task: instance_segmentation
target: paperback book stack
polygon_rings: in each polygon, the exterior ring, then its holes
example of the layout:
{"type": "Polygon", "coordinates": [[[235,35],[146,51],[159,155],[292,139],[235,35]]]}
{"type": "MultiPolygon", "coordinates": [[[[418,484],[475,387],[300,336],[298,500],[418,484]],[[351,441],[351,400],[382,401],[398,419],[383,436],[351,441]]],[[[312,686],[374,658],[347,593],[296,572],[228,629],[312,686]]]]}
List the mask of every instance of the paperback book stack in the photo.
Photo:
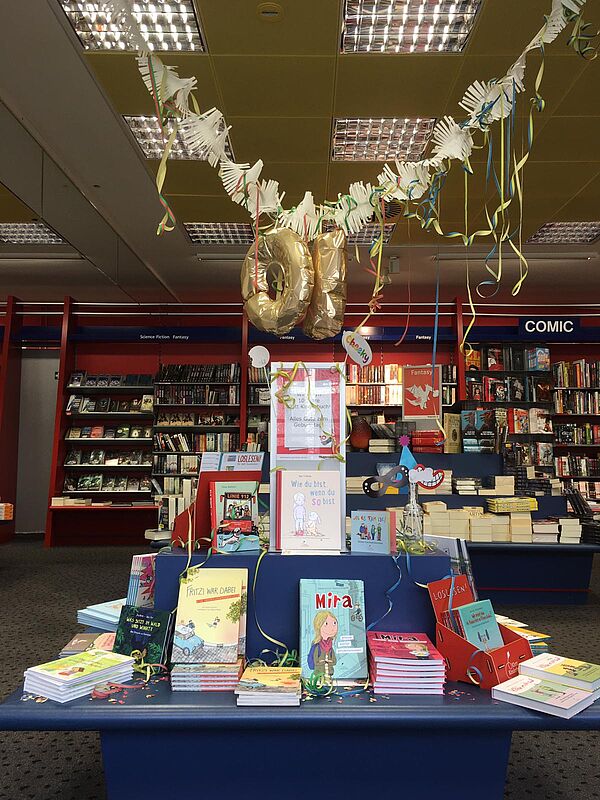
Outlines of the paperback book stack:
{"type": "Polygon", "coordinates": [[[126,597],[122,599],[91,605],[77,611],[77,622],[88,627],[92,627],[104,631],[116,632],[121,611],[126,602],[126,597]]]}
{"type": "Polygon", "coordinates": [[[133,555],[128,591],[126,601],[127,605],[139,607],[152,607],[154,603],[154,586],[155,564],[156,553],[151,554],[133,555]]]}
{"type": "Polygon", "coordinates": [[[366,476],[348,476],[346,479],[346,490],[347,494],[363,494],[363,483],[366,476]]]}
{"type": "Polygon", "coordinates": [[[243,659],[239,658],[236,663],[208,664],[175,664],[171,671],[171,687],[173,691],[197,691],[201,692],[220,691],[234,691],[238,684],[243,668],[243,659]]]}
{"type": "Polygon", "coordinates": [[[481,487],[482,483],[480,478],[468,477],[452,478],[452,488],[454,493],[461,495],[478,495],[478,492],[481,487]]]}
{"type": "Polygon", "coordinates": [[[530,512],[514,512],[510,514],[510,526],[511,542],[524,543],[532,542],[532,520],[530,512]]]}
{"type": "Polygon", "coordinates": [[[532,543],[549,544],[557,543],[559,531],[559,524],[556,520],[547,519],[543,520],[532,520],[532,543]]]}
{"type": "Polygon", "coordinates": [[[488,476],[482,480],[482,486],[479,490],[479,495],[500,496],[509,496],[514,495],[515,489],[514,475],[500,476],[493,475],[495,476],[488,476]]]}
{"type": "Polygon", "coordinates": [[[529,642],[533,657],[548,652],[551,641],[551,637],[550,635],[531,630],[525,627],[515,627],[509,624],[504,625],[517,633],[529,642]]]}
{"type": "Polygon", "coordinates": [[[392,438],[383,438],[379,439],[369,439],[369,453],[391,453],[395,452],[396,448],[395,440],[392,438]]]}
{"type": "Polygon", "coordinates": [[[235,690],[238,706],[299,706],[301,697],[301,689],[300,670],[296,667],[248,667],[244,672],[235,690]]]}
{"type": "Polygon", "coordinates": [[[538,510],[538,502],[532,497],[514,497],[505,497],[491,498],[487,500],[488,510],[493,513],[528,512],[538,510]]]}
{"type": "Polygon", "coordinates": [[[423,520],[423,529],[425,534],[448,537],[451,536],[449,512],[445,503],[440,501],[423,502],[423,509],[424,513],[423,520]]]}
{"type": "Polygon", "coordinates": [[[574,517],[561,517],[558,521],[560,528],[560,544],[580,544],[582,528],[578,518],[574,517]]]}
{"type": "Polygon", "coordinates": [[[121,683],[132,680],[134,658],[102,650],[88,650],[82,653],[29,668],[24,672],[24,692],[46,697],[57,702],[62,703],[85,696],[91,692],[97,684],[110,682],[121,683]]]}
{"type": "Polygon", "coordinates": [[[400,694],[437,695],[442,694],[445,680],[445,666],[443,658],[425,634],[369,631],[367,637],[369,652],[369,664],[370,680],[375,694],[400,694]]]}
{"type": "Polygon", "coordinates": [[[572,717],[592,704],[600,697],[600,665],[585,662],[545,653],[534,657],[519,664],[519,675],[491,689],[493,698],[567,719],[572,717]]]}
{"type": "Polygon", "coordinates": [[[493,528],[492,524],[493,520],[493,515],[489,514],[483,514],[479,516],[472,516],[470,519],[470,540],[476,542],[493,542],[493,528]]]}
{"type": "Polygon", "coordinates": [[[491,519],[492,529],[492,542],[511,542],[510,533],[510,517],[506,514],[493,514],[491,519]]]}

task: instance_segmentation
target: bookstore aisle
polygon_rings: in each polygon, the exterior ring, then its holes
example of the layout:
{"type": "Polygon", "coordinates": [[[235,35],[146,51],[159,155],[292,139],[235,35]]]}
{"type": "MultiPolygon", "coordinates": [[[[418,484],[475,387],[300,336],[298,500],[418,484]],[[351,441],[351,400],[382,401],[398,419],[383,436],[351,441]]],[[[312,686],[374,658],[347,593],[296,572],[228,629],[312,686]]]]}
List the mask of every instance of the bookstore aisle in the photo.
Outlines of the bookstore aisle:
{"type": "MultiPolygon", "coordinates": [[[[3,547],[0,565],[0,602],[3,608],[14,607],[26,597],[34,612],[27,616],[4,614],[0,637],[4,666],[0,675],[0,700],[8,695],[22,679],[22,666],[38,663],[40,654],[57,652],[73,634],[73,610],[95,602],[100,597],[117,597],[127,583],[132,555],[141,550],[127,547],[62,548],[44,551],[40,541],[28,538],[3,547]],[[41,570],[46,578],[43,586],[37,581],[41,570]]],[[[0,800],[64,800],[69,797],[84,800],[104,800],[105,794],[99,737],[96,732],[0,732],[0,800]]],[[[506,800],[530,800],[532,795],[550,800],[597,800],[599,779],[597,754],[600,743],[600,732],[515,732],[513,736],[505,793],[506,800]]],[[[589,601],[585,606],[560,607],[544,606],[495,606],[497,611],[516,619],[526,619],[535,630],[552,630],[556,649],[578,658],[600,662],[600,559],[596,558],[589,601]]]]}

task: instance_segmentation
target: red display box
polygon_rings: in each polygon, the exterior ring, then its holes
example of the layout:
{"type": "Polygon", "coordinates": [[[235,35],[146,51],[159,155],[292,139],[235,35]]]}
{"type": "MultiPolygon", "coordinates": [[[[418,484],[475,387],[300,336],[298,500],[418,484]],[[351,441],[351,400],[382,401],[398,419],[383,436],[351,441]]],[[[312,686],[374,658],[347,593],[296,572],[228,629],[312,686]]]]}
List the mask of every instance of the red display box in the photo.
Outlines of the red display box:
{"type": "Polygon", "coordinates": [[[452,589],[452,605],[453,609],[474,601],[473,593],[466,576],[458,575],[454,579],[448,578],[428,584],[428,588],[436,619],[436,646],[446,661],[447,679],[451,681],[460,681],[478,684],[481,688],[488,689],[517,675],[519,664],[532,656],[531,648],[526,639],[503,625],[498,625],[505,645],[488,651],[482,651],[457,633],[446,624],[449,618],[448,608],[452,589]]]}

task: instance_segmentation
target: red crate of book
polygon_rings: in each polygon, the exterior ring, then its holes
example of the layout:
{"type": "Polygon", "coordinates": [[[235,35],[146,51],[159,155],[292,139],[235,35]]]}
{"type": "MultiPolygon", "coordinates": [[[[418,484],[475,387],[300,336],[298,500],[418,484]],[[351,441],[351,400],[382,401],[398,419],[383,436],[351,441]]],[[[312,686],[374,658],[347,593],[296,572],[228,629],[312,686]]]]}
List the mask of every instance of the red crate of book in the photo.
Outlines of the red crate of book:
{"type": "Polygon", "coordinates": [[[453,609],[474,602],[474,596],[466,576],[458,575],[453,578],[448,578],[428,584],[428,589],[436,618],[436,646],[445,658],[448,680],[465,682],[478,684],[482,689],[488,689],[517,675],[519,664],[532,656],[530,645],[523,637],[502,625],[498,625],[505,645],[487,651],[480,649],[453,630],[450,624],[450,615],[453,609]]]}

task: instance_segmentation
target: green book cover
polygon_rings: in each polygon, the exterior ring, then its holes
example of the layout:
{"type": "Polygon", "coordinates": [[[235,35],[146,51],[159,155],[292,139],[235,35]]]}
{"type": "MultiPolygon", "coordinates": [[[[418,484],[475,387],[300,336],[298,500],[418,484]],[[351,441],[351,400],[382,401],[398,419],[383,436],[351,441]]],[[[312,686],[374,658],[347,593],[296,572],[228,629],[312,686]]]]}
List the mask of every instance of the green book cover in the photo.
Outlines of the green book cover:
{"type": "Polygon", "coordinates": [[[555,681],[562,684],[592,691],[600,688],[600,665],[559,656],[548,653],[543,653],[522,663],[520,667],[520,673],[555,681]]]}
{"type": "Polygon", "coordinates": [[[173,616],[172,612],[129,605],[125,605],[122,609],[117,628],[113,652],[129,656],[133,655],[139,664],[142,660],[148,664],[164,664],[171,630],[173,616]]]}
{"type": "Polygon", "coordinates": [[[68,684],[86,677],[91,677],[108,669],[114,669],[132,663],[130,659],[114,652],[109,652],[101,650],[89,650],[82,653],[42,664],[29,669],[28,673],[46,676],[56,682],[68,684]]]}

